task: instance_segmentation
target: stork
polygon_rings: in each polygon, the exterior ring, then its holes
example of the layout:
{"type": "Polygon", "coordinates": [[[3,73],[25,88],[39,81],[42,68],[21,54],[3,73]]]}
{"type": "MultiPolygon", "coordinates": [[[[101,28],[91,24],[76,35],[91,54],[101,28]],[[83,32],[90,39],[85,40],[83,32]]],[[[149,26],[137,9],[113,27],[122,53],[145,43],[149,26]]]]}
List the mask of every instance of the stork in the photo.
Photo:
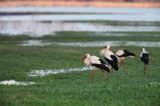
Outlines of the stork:
{"type": "Polygon", "coordinates": [[[124,65],[124,61],[126,57],[135,57],[135,54],[129,51],[130,50],[123,49],[122,50],[118,50],[116,53],[116,55],[117,55],[119,59],[119,64],[120,62],[119,67],[120,67],[124,65]]]}
{"type": "MultiPolygon", "coordinates": [[[[82,59],[84,64],[87,66],[95,67],[98,68],[102,70],[102,78],[104,81],[104,70],[108,72],[108,79],[110,75],[110,70],[106,63],[101,59],[98,57],[93,55],[91,56],[90,54],[86,54],[82,59]]],[[[94,75],[94,70],[93,68],[91,75],[89,76],[89,80],[92,80],[92,78],[94,75]]]]}
{"type": "Polygon", "coordinates": [[[100,52],[100,56],[102,57],[107,61],[110,66],[111,64],[112,69],[116,70],[117,72],[118,70],[118,59],[116,55],[110,50],[110,45],[108,45],[104,47],[100,52]]]}
{"type": "Polygon", "coordinates": [[[140,54],[140,58],[141,60],[144,64],[144,74],[146,74],[147,67],[149,63],[149,53],[144,49],[146,48],[142,48],[142,52],[140,54]]]}

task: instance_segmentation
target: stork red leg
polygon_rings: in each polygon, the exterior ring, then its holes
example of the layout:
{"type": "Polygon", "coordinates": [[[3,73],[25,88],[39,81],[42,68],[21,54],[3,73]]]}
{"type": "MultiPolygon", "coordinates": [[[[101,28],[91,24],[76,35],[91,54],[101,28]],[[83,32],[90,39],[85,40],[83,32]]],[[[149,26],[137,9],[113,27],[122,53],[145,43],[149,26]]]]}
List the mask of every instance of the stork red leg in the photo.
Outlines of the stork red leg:
{"type": "Polygon", "coordinates": [[[146,74],[147,65],[145,63],[144,66],[144,74],[146,74]]]}
{"type": "Polygon", "coordinates": [[[80,72],[80,76],[82,76],[82,72],[80,72]]]}
{"type": "Polygon", "coordinates": [[[108,62],[108,67],[110,67],[109,63],[108,62]]]}
{"type": "Polygon", "coordinates": [[[102,80],[104,80],[104,70],[102,70],[102,80]]]}
{"type": "Polygon", "coordinates": [[[120,60],[119,67],[123,66],[122,65],[122,60],[120,60]]]}
{"type": "Polygon", "coordinates": [[[124,59],[122,59],[121,58],[119,67],[123,67],[124,65],[124,59]]]}
{"type": "Polygon", "coordinates": [[[108,75],[108,79],[110,79],[110,71],[109,69],[108,75]]]}
{"type": "Polygon", "coordinates": [[[92,80],[92,78],[94,75],[94,70],[92,70],[92,72],[90,76],[89,75],[89,80],[92,80]]]}
{"type": "Polygon", "coordinates": [[[114,76],[114,72],[115,74],[113,67],[112,69],[112,73],[114,76]]]}

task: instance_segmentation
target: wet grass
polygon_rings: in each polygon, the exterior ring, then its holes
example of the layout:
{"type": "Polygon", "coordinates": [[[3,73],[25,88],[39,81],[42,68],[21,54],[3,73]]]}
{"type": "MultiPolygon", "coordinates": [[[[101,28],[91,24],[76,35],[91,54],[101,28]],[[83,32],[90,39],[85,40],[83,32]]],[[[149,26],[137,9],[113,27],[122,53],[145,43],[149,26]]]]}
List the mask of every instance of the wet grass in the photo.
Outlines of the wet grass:
{"type": "MultiPolygon", "coordinates": [[[[111,48],[114,52],[120,48],[125,48],[131,50],[138,56],[133,59],[127,59],[125,66],[113,75],[111,74],[110,80],[107,79],[107,72],[105,80],[101,79],[101,70],[96,70],[92,81],[87,80],[91,72],[90,71],[82,72],[82,76],[80,76],[80,72],[76,72],[65,74],[54,75],[50,75],[43,77],[28,77],[27,73],[34,69],[57,69],[75,67],[79,67],[83,66],[80,59],[85,53],[90,53],[98,56],[99,54],[100,47],[90,47],[92,48],[84,47],[67,47],[54,45],[41,47],[37,46],[25,47],[13,45],[11,42],[24,40],[29,39],[28,37],[18,39],[16,38],[11,38],[1,39],[0,42],[4,41],[9,43],[0,43],[0,81],[13,79],[19,81],[33,81],[38,84],[27,86],[14,86],[0,85],[0,104],[3,106],[160,106],[160,85],[156,84],[152,85],[149,83],[159,83],[160,81],[159,51],[159,48],[146,48],[150,53],[150,65],[146,76],[143,75],[143,65],[140,61],[139,56],[141,49],[140,47],[113,47],[111,48]]],[[[53,36],[51,40],[58,40],[65,39],[67,43],[67,41],[75,40],[78,41],[77,36],[75,37],[67,35],[68,39],[63,35],[63,37],[55,38],[53,36]]],[[[86,41],[92,39],[97,40],[91,36],[90,39],[83,36],[78,38],[82,41],[86,41]]],[[[45,38],[38,38],[47,40],[51,37],[43,37],[45,38]]],[[[144,37],[139,37],[138,41],[139,40],[143,41],[144,37]]],[[[113,41],[116,37],[110,37],[113,41]]],[[[154,37],[150,37],[151,40],[155,39],[154,37]]],[[[102,38],[98,40],[102,40],[102,38]]]]}

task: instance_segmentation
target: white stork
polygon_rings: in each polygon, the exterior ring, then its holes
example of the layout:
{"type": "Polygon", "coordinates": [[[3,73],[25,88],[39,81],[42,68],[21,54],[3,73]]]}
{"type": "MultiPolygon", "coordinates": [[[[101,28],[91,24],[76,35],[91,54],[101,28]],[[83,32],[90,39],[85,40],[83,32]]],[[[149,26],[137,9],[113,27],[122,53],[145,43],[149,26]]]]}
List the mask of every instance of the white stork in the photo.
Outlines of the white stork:
{"type": "Polygon", "coordinates": [[[149,63],[149,53],[144,49],[146,48],[143,48],[141,53],[140,54],[140,58],[141,60],[144,64],[144,74],[146,74],[146,70],[149,63]]]}
{"type": "Polygon", "coordinates": [[[124,61],[126,57],[135,57],[135,54],[129,51],[130,50],[123,49],[122,50],[118,50],[116,53],[117,57],[118,55],[120,65],[118,66],[120,67],[124,65],[124,61]]]}
{"type": "Polygon", "coordinates": [[[100,52],[100,56],[104,58],[108,63],[110,66],[111,64],[111,67],[117,71],[118,71],[118,59],[116,55],[110,50],[110,45],[108,45],[104,47],[100,52]]]}
{"type": "MultiPolygon", "coordinates": [[[[95,67],[98,68],[102,70],[102,79],[104,79],[104,70],[108,72],[108,79],[110,75],[109,76],[110,72],[109,67],[107,65],[103,60],[98,57],[93,55],[91,56],[90,54],[86,54],[82,59],[84,64],[87,66],[95,67]]],[[[93,68],[92,73],[89,77],[90,81],[91,80],[94,74],[94,70],[93,68]]]]}

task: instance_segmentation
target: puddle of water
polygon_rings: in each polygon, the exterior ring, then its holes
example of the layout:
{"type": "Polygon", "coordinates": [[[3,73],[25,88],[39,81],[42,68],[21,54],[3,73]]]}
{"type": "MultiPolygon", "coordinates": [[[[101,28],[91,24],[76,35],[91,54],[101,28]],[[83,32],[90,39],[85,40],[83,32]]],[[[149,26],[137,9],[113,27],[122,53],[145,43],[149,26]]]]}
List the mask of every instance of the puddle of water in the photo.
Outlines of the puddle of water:
{"type": "MultiPolygon", "coordinates": [[[[97,36],[95,37],[100,36],[106,36],[113,37],[111,36],[123,37],[130,36],[132,37],[137,36],[135,37],[140,36],[150,37],[151,35],[150,33],[144,35],[130,34],[129,34],[124,31],[120,32],[116,32],[115,30],[115,32],[114,31],[110,32],[92,32],[90,33],[94,33],[89,35],[91,37],[97,36]]],[[[158,33],[156,34],[157,33],[153,34],[152,35],[152,36],[157,37],[159,37],[160,35],[158,33]]],[[[55,36],[57,36],[56,33],[55,36]]],[[[132,31],[131,30],[131,32],[132,32],[132,31]]],[[[134,31],[133,30],[133,32],[134,32],[134,31]]],[[[88,35],[87,34],[87,36],[88,36],[88,35]]]]}
{"type": "Polygon", "coordinates": [[[160,82],[151,82],[147,84],[149,85],[147,86],[160,86],[160,82]]]}
{"type": "Polygon", "coordinates": [[[20,15],[18,16],[14,15],[10,16],[10,15],[5,16],[1,16],[0,19],[0,21],[74,21],[72,20],[76,21],[80,20],[83,21],[100,20],[104,20],[121,21],[160,21],[160,16],[159,14],[155,14],[145,15],[144,14],[140,15],[134,15],[114,14],[108,15],[104,14],[56,14],[54,15],[20,15]]]}
{"type": "Polygon", "coordinates": [[[25,85],[23,86],[32,85],[36,83],[34,82],[23,82],[12,80],[8,80],[4,81],[0,81],[0,85],[25,85]]]}
{"type": "MultiPolygon", "coordinates": [[[[107,32],[95,32],[95,35],[92,36],[118,36],[122,37],[127,36],[133,36],[131,37],[137,36],[141,36],[141,35],[133,34],[129,34],[121,32],[115,33],[109,32],[105,33],[107,32]]],[[[160,36],[159,34],[158,34],[151,34],[153,35],[151,36],[158,37],[160,36]]],[[[144,34],[146,35],[142,35],[144,36],[150,37],[151,35],[149,34],[144,34]]]]}
{"type": "Polygon", "coordinates": [[[81,68],[75,68],[61,69],[55,69],[41,70],[34,70],[29,73],[28,72],[28,76],[33,77],[42,76],[40,77],[46,76],[52,74],[57,74],[68,73],[72,72],[85,71],[90,70],[93,68],[91,67],[83,67],[81,68]]]}
{"type": "Polygon", "coordinates": [[[155,42],[139,41],[101,41],[85,42],[66,42],[68,43],[64,42],[43,42],[40,40],[26,40],[28,41],[23,41],[22,44],[18,44],[21,46],[45,46],[57,44],[57,45],[66,46],[72,46],[87,47],[100,47],[108,44],[114,46],[130,46],[145,47],[160,47],[160,42],[155,42]]]}
{"type": "Polygon", "coordinates": [[[18,12],[16,11],[21,12],[31,12],[29,13],[36,12],[49,12],[54,13],[52,12],[59,13],[65,13],[63,12],[68,13],[121,13],[136,14],[134,13],[139,14],[160,14],[160,9],[158,8],[130,8],[124,7],[126,8],[121,8],[107,7],[109,8],[101,7],[97,7],[99,8],[93,7],[0,7],[0,12],[18,12]]]}
{"type": "Polygon", "coordinates": [[[18,15],[20,16],[14,15],[2,15],[0,18],[1,21],[29,21],[27,20],[34,21],[43,21],[48,20],[57,21],[72,20],[70,21],[77,20],[114,20],[140,21],[160,21],[160,9],[158,8],[103,8],[85,7],[1,7],[0,9],[0,13],[9,13],[18,12],[22,13],[26,12],[33,13],[61,13],[63,14],[58,14],[52,15],[54,14],[36,15],[37,14],[31,15],[18,15]],[[84,13],[95,13],[93,14],[82,14],[84,13]],[[72,14],[74,13],[82,13],[80,14],[72,14]],[[104,13],[102,14],[95,14],[97,13],[104,13]],[[66,13],[68,14],[65,14],[66,13]],[[112,14],[109,14],[110,13],[112,14]]]}
{"type": "Polygon", "coordinates": [[[160,42],[148,42],[140,41],[136,42],[128,41],[130,42],[125,42],[127,43],[123,45],[126,46],[124,45],[128,46],[134,46],[147,47],[160,47],[160,42]]]}
{"type": "Polygon", "coordinates": [[[48,23],[32,21],[0,21],[0,32],[3,34],[18,35],[23,34],[30,35],[35,37],[39,37],[47,35],[52,35],[54,36],[56,32],[65,31],[78,31],[82,32],[86,31],[97,32],[137,32],[141,31],[142,32],[146,31],[148,32],[159,31],[160,29],[160,27],[158,26],[121,26],[117,26],[94,23],[90,23],[84,22],[86,23],[74,22],[52,22],[48,23]]]}
{"type": "Polygon", "coordinates": [[[22,44],[19,45],[24,46],[44,46],[51,45],[51,43],[47,42],[49,43],[42,42],[42,40],[26,40],[28,41],[23,41],[22,44]]]}
{"type": "Polygon", "coordinates": [[[69,46],[73,46],[88,47],[100,47],[108,44],[114,46],[131,46],[146,47],[160,47],[160,42],[152,42],[138,41],[96,41],[94,42],[76,42],[62,43],[57,43],[58,45],[69,46]]]}

